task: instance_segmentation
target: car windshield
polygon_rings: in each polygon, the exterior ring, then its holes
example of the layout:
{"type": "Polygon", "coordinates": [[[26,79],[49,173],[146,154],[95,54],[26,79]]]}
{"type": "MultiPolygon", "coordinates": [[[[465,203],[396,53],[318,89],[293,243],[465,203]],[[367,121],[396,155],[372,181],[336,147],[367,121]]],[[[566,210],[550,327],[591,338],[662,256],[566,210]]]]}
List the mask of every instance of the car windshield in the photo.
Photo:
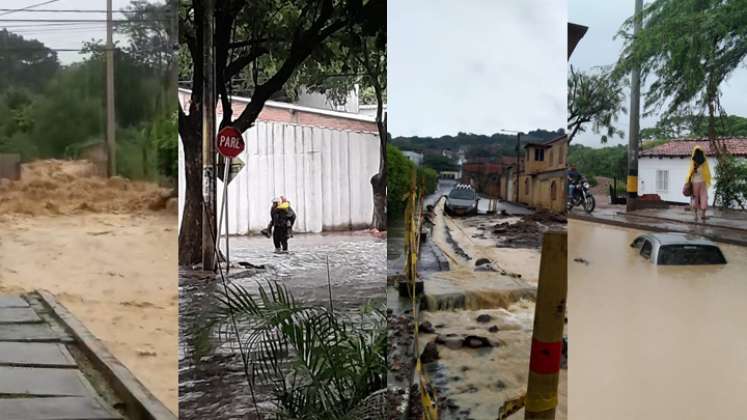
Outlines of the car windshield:
{"type": "Polygon", "coordinates": [[[658,265],[696,265],[719,264],[725,264],[726,260],[718,247],[709,245],[668,245],[660,247],[658,258],[658,265]]]}
{"type": "Polygon", "coordinates": [[[475,194],[472,190],[464,189],[455,189],[450,192],[449,197],[450,198],[455,199],[472,200],[475,198],[475,194]]]}

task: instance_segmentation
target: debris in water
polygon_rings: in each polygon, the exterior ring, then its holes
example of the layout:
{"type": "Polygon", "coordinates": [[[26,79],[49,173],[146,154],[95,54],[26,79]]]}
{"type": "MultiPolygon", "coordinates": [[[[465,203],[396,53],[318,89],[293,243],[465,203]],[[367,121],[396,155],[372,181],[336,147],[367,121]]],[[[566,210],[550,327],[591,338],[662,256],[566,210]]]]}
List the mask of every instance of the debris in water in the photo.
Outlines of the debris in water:
{"type": "Polygon", "coordinates": [[[477,322],[481,323],[485,323],[489,322],[494,318],[488,314],[480,314],[476,319],[477,322]]]}
{"type": "Polygon", "coordinates": [[[582,258],[576,258],[572,261],[579,263],[581,263],[588,266],[590,264],[589,261],[586,260],[582,258]]]}

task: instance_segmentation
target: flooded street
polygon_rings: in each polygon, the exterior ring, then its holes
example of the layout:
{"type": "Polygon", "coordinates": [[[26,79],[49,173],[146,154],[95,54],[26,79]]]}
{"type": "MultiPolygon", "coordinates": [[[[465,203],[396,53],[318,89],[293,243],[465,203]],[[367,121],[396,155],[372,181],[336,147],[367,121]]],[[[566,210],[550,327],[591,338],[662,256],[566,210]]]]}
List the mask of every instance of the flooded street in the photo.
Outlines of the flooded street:
{"type": "Polygon", "coordinates": [[[719,243],[728,263],[724,266],[657,266],[643,259],[629,245],[641,231],[573,220],[569,225],[569,270],[568,301],[570,364],[573,373],[570,377],[569,413],[572,419],[620,419],[643,418],[669,419],[742,418],[747,410],[747,400],[740,393],[747,388],[747,309],[745,305],[747,293],[747,248],[719,243]]]}
{"type": "MultiPolygon", "coordinates": [[[[374,237],[367,232],[355,232],[318,235],[297,235],[289,241],[290,254],[276,255],[271,240],[261,236],[231,237],[231,263],[247,262],[265,269],[231,270],[227,279],[250,290],[257,288],[257,282],[276,281],[287,287],[299,302],[326,304],[329,295],[327,263],[329,257],[329,272],[335,309],[354,315],[366,304],[383,305],[385,297],[385,284],[386,262],[384,254],[386,240],[374,237]]],[[[233,344],[218,335],[214,329],[206,329],[217,307],[216,297],[222,295],[222,285],[213,275],[185,270],[180,273],[180,419],[236,419],[256,418],[254,406],[244,374],[241,359],[233,344]]],[[[270,396],[261,388],[256,400],[262,412],[267,413],[272,407],[270,396]]]]}
{"type": "MultiPolygon", "coordinates": [[[[489,200],[481,198],[479,215],[470,217],[451,217],[445,214],[443,197],[455,184],[441,181],[437,192],[424,201],[433,208],[428,217],[433,224],[421,249],[418,272],[424,283],[423,310],[418,321],[420,325],[419,344],[423,365],[434,387],[440,409],[440,418],[447,420],[486,419],[495,418],[514,401],[521,401],[526,391],[533,324],[536,288],[540,262],[540,247],[543,233],[549,229],[562,228],[562,219],[504,202],[497,203],[497,214],[486,214],[489,200]],[[422,262],[435,252],[448,263],[446,269],[433,269],[433,265],[422,262]]],[[[388,258],[390,275],[402,271],[403,226],[395,225],[398,235],[390,228],[388,258]]],[[[419,401],[411,399],[411,418],[416,418],[419,401]]],[[[557,418],[565,418],[565,401],[560,401],[557,418]]],[[[563,372],[561,382],[561,399],[564,394],[565,376],[563,372]]]]}

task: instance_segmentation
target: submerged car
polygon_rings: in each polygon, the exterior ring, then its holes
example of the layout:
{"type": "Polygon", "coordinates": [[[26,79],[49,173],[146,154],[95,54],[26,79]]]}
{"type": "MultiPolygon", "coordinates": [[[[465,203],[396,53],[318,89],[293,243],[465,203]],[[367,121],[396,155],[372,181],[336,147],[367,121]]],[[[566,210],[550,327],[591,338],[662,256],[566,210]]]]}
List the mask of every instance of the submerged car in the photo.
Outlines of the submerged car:
{"type": "Polygon", "coordinates": [[[470,185],[461,184],[454,187],[446,197],[445,208],[446,213],[450,215],[476,215],[478,212],[478,205],[479,199],[477,193],[470,185]]]}
{"type": "Polygon", "coordinates": [[[638,250],[639,255],[657,265],[701,265],[726,264],[726,260],[720,248],[714,243],[702,237],[681,233],[649,233],[638,236],[630,246],[638,250]]]}

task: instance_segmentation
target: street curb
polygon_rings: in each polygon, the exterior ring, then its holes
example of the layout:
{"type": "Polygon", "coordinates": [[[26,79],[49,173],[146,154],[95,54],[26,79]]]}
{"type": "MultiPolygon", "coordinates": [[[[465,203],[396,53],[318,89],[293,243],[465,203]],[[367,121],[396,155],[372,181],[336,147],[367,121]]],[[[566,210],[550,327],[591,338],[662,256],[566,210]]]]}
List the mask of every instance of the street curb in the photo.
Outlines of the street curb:
{"type": "Polygon", "coordinates": [[[48,291],[37,291],[42,301],[56,318],[60,320],[66,330],[75,340],[94,365],[96,369],[102,373],[116,393],[123,400],[124,412],[134,420],[177,420],[176,416],[159,400],[120,362],[111,354],[101,341],[97,338],[48,291]]]}
{"type": "MultiPolygon", "coordinates": [[[[661,228],[648,224],[620,221],[575,214],[568,214],[567,217],[569,219],[609,225],[626,228],[636,229],[655,232],[671,232],[673,230],[661,228]]],[[[698,235],[716,242],[724,243],[734,245],[747,247],[747,240],[740,240],[721,237],[715,235],[698,233],[698,235]]]]}
{"type": "MultiPolygon", "coordinates": [[[[632,214],[632,216],[644,218],[648,218],[654,220],[686,224],[694,226],[705,226],[705,227],[722,229],[737,230],[747,232],[747,228],[728,226],[706,223],[699,223],[691,221],[656,216],[639,214],[632,214]]],[[[617,212],[618,215],[625,215],[625,212],[617,212]]]]}

